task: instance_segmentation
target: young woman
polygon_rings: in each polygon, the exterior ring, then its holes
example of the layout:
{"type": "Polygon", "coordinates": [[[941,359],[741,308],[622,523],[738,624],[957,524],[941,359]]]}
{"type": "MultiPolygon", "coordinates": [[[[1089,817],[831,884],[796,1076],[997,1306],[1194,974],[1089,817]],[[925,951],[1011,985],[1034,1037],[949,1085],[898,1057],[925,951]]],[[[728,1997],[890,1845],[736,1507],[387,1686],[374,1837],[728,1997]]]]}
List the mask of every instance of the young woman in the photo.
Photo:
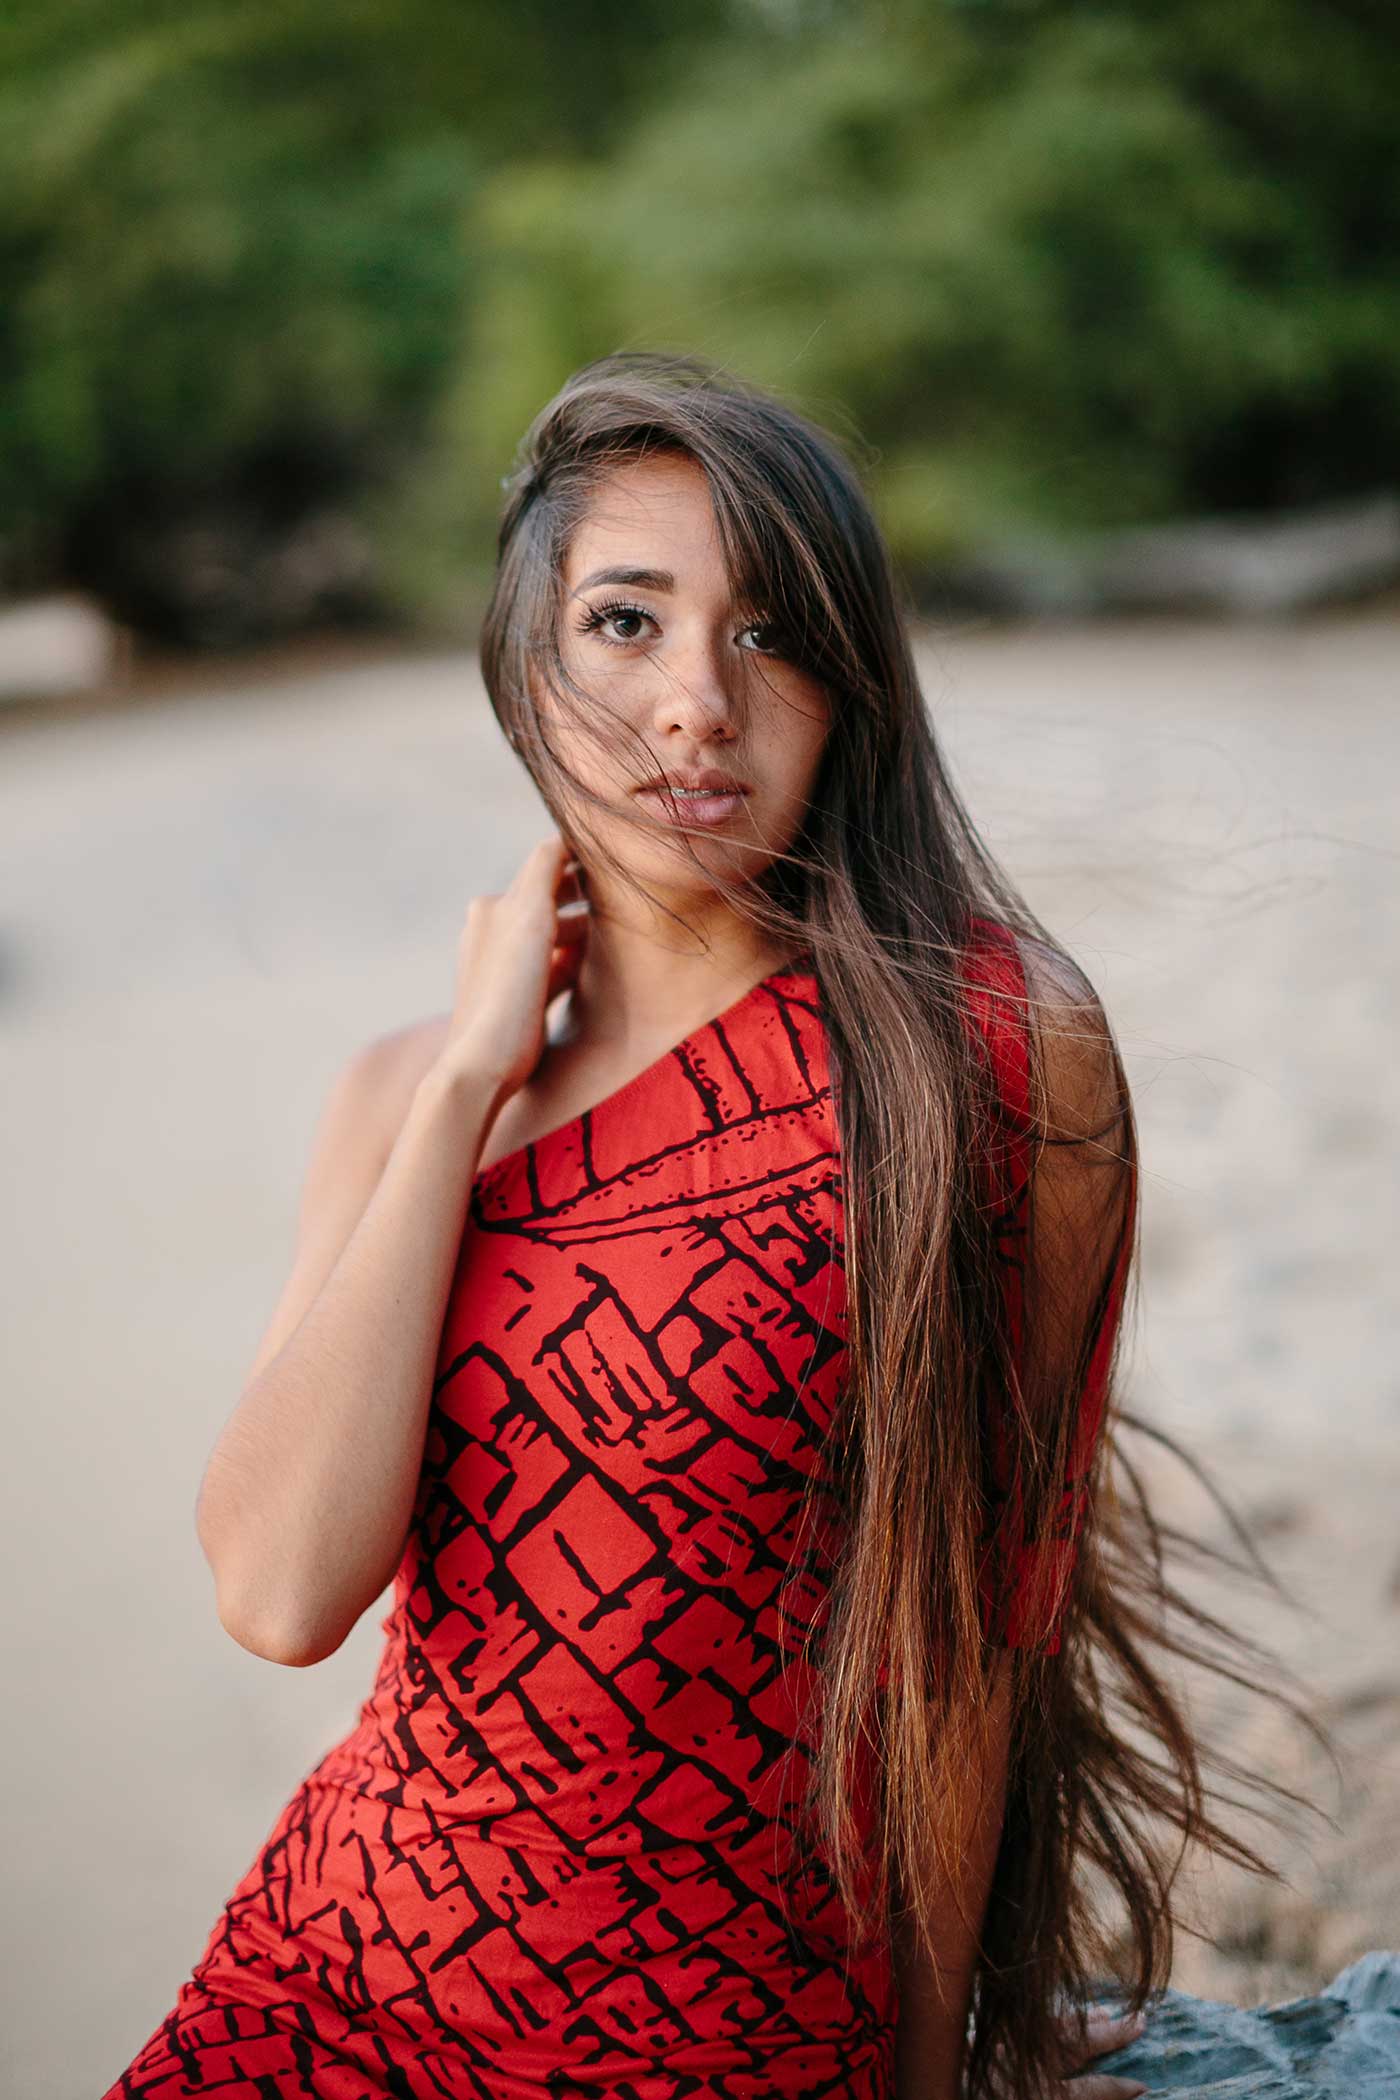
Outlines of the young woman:
{"type": "Polygon", "coordinates": [[[556,821],[504,891],[469,904],[451,1012],[383,1035],[352,1059],[332,1090],[309,1170],[294,1270],[200,1490],[199,1527],[228,1632],[260,1656],[306,1666],[331,1653],[392,1578],[383,1661],[355,1726],[293,1794],[165,2019],[108,2097],[317,2095],[319,2100],[539,2100],[548,2093],[648,2100],[950,2100],[961,2092],[1109,2100],[1140,2083],[1075,2070],[1130,2035],[1129,2020],[1072,2016],[1113,1960],[1136,2010],[1170,1971],[1169,1868],[1133,1819],[1140,1808],[1241,1857],[1204,1810],[1193,1739],[1141,1646],[1148,1623],[1100,1480],[1137,1221],[1134,1116],[1119,1054],[1095,992],[992,861],[951,784],[918,687],[886,552],[854,471],[832,440],[786,406],[693,360],[634,355],[585,367],[535,421],[506,501],[482,657],[491,704],[556,821]],[[1145,1748],[1107,1725],[1102,1657],[1126,1669],[1145,1748]],[[1082,1869],[1115,1888],[1128,1921],[1115,1944],[1097,1935],[1082,1869]]]}

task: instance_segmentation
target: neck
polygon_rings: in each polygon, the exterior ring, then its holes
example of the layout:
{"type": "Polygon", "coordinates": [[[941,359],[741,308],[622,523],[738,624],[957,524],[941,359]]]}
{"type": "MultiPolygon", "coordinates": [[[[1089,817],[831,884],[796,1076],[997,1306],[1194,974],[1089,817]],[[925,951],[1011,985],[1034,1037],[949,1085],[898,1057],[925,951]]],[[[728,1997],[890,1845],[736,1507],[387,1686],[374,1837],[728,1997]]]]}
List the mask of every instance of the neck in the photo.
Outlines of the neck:
{"type": "Polygon", "coordinates": [[[730,913],[696,930],[692,915],[685,926],[669,921],[659,928],[642,928],[597,911],[596,904],[578,977],[570,992],[563,1040],[607,1041],[623,1052],[644,1053],[658,1042],[669,1042],[708,1019],[783,963],[793,951],[730,913]]]}

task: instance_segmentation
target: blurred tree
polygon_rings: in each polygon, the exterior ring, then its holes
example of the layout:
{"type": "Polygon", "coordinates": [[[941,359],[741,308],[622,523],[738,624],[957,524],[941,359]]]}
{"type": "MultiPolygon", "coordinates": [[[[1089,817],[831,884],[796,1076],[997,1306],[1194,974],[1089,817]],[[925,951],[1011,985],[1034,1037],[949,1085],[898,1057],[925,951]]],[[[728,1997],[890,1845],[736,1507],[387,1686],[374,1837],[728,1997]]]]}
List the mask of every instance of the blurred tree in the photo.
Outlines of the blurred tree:
{"type": "Polygon", "coordinates": [[[12,584],[60,577],[92,587],[137,624],[196,642],[218,642],[372,604],[379,594],[372,546],[345,525],[349,512],[393,485],[424,447],[429,411],[444,384],[472,290],[472,204],[483,169],[532,150],[599,151],[619,120],[648,45],[662,37],[671,63],[720,15],[718,0],[697,0],[678,35],[659,0],[513,0],[509,6],[404,0],[392,9],[360,0],[329,13],[299,0],[83,3],[55,13],[35,0],[13,0],[0,28],[0,556],[12,584]]]}
{"type": "Polygon", "coordinates": [[[1079,529],[1203,510],[1290,505],[1370,488],[1400,443],[1400,156],[1400,14],[1376,0],[923,0],[646,0],[357,0],[328,15],[300,0],[78,0],[60,12],[13,0],[0,28],[0,576],[86,583],[143,626],[211,643],[377,606],[440,607],[488,557],[500,475],[528,418],[575,364],[620,345],[699,348],[785,390],[861,436],[887,525],[916,582],[1007,531],[1079,529]]]}
{"type": "Polygon", "coordinates": [[[498,458],[533,406],[580,358],[621,343],[702,347],[863,431],[887,526],[915,574],[1018,527],[1073,530],[1225,506],[1260,509],[1368,488],[1400,438],[1399,162],[1391,133],[1400,95],[1400,17],[1297,0],[1166,0],[1149,12],[1091,0],[947,0],[947,4],[844,8],[820,37],[790,35],[723,51],[690,80],[683,103],[641,115],[620,153],[601,166],[507,166],[482,191],[483,272],[448,445],[466,458],[498,458]]]}

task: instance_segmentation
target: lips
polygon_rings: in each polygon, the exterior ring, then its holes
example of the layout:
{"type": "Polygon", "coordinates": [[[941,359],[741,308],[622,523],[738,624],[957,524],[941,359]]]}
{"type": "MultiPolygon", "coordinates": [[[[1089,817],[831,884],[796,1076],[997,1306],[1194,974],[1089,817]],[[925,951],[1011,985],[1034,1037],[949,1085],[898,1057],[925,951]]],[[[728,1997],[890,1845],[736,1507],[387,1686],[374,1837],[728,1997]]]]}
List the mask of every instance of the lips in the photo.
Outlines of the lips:
{"type": "Polygon", "coordinates": [[[643,784],[638,792],[665,793],[668,788],[694,792],[706,792],[719,795],[748,793],[748,785],[732,774],[717,768],[701,768],[673,768],[655,776],[643,784]]]}
{"type": "Polygon", "coordinates": [[[674,825],[714,828],[726,824],[740,811],[749,790],[738,778],[717,768],[677,768],[656,777],[635,790],[638,798],[655,814],[674,825]]]}

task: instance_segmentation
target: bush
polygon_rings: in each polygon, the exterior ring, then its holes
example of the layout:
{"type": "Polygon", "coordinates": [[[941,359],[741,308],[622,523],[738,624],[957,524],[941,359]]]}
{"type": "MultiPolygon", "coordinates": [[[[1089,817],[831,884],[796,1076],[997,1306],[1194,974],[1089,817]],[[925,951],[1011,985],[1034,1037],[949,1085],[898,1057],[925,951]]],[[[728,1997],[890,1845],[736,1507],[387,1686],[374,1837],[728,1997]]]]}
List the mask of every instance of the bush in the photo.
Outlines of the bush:
{"type": "Polygon", "coordinates": [[[323,618],[438,611],[488,566],[499,482],[524,423],[577,363],[622,345],[702,350],[784,390],[854,436],[896,547],[915,581],[1011,532],[1080,530],[1202,511],[1268,509],[1367,491],[1400,440],[1400,155],[1400,16],[1308,0],[1168,0],[1145,10],[1114,0],[697,1],[680,16],[662,0],[418,0],[326,14],[296,0],[44,10],[15,0],[0,27],[0,389],[0,560],[10,584],[85,584],[142,628],[217,643],[323,618]]]}

